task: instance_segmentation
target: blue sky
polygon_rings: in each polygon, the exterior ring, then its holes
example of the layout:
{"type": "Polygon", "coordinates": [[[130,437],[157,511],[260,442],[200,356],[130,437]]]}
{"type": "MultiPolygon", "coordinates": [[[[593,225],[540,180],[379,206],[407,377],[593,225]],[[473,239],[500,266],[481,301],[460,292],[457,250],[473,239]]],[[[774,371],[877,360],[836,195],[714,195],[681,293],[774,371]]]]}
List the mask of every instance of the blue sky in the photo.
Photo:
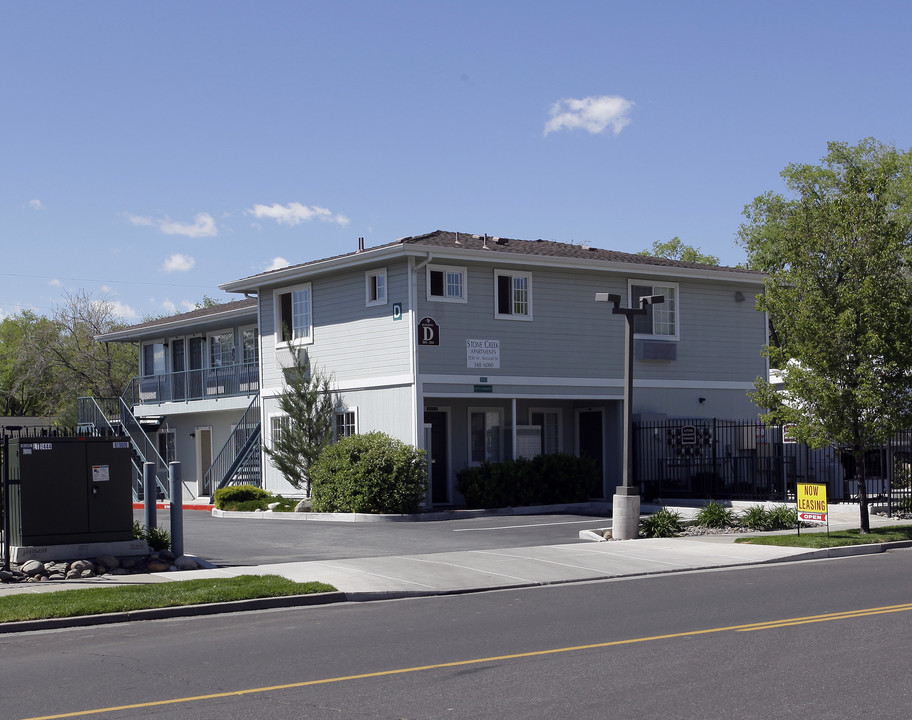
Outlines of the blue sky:
{"type": "Polygon", "coordinates": [[[734,265],[745,258],[734,242],[745,204],[767,190],[782,190],[779,172],[791,162],[818,162],[831,139],[853,143],[870,136],[904,149],[912,146],[909,33],[912,28],[912,3],[895,1],[632,2],[446,1],[179,1],[148,2],[0,2],[0,318],[27,309],[49,314],[69,291],[110,299],[126,321],[187,309],[204,296],[231,300],[216,285],[274,267],[354,251],[361,236],[369,247],[437,229],[528,239],[542,238],[634,253],[675,236],[734,265]]]}

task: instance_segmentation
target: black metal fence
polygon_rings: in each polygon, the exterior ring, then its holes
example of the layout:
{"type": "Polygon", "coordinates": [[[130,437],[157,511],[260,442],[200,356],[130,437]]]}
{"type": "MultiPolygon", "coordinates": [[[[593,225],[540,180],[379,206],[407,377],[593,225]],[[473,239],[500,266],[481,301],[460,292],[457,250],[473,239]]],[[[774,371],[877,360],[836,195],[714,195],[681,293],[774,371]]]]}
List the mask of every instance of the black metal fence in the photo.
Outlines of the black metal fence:
{"type": "MultiPolygon", "coordinates": [[[[634,443],[636,480],[645,499],[706,498],[735,500],[794,501],[796,482],[826,483],[829,499],[836,502],[854,500],[858,495],[851,459],[834,447],[816,450],[794,442],[778,427],[765,425],[756,421],[702,420],[639,421],[635,426],[634,443]]],[[[889,494],[888,478],[882,466],[875,468],[868,462],[868,496],[875,497],[889,494]]]]}

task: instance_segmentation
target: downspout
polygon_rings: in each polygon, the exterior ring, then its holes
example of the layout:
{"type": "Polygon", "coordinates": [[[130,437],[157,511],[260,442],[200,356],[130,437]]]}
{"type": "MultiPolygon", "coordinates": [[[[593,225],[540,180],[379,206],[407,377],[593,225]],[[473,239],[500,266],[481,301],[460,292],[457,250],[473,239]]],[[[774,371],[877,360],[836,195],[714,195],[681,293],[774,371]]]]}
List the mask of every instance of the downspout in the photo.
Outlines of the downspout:
{"type": "Polygon", "coordinates": [[[419,433],[419,428],[423,427],[423,393],[419,392],[418,386],[416,324],[415,320],[416,314],[417,282],[417,271],[425,267],[433,259],[433,253],[428,253],[427,257],[418,264],[414,265],[415,257],[409,256],[409,268],[408,299],[409,307],[408,312],[409,328],[408,332],[412,397],[414,412],[412,418],[412,444],[417,448],[421,447],[422,437],[419,433]]]}

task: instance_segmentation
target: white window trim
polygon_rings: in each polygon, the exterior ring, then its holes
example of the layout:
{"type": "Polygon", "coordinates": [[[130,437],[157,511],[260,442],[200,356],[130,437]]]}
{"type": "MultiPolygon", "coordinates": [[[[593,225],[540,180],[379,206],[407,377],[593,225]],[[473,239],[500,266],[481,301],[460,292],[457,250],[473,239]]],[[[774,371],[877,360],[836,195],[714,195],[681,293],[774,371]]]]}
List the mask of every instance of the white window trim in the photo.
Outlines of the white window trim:
{"type": "MultiPolygon", "coordinates": [[[[467,430],[468,444],[467,442],[468,465],[476,467],[487,461],[487,451],[485,454],[485,460],[480,462],[472,459],[472,417],[473,413],[484,413],[495,412],[498,414],[499,430],[499,436],[498,440],[499,446],[498,452],[500,459],[494,462],[500,462],[504,460],[504,441],[505,429],[504,422],[505,412],[503,407],[469,407],[467,415],[467,430]]],[[[487,426],[484,431],[487,432],[487,426]]]]}
{"type": "Polygon", "coordinates": [[[274,448],[274,427],[276,420],[281,419],[288,420],[289,416],[285,413],[281,412],[276,412],[268,414],[267,433],[268,433],[267,442],[267,447],[274,448]]]}
{"type": "MultiPolygon", "coordinates": [[[[632,291],[633,286],[642,286],[649,285],[653,290],[653,294],[664,294],[662,293],[655,293],[655,288],[673,288],[675,292],[675,331],[674,335],[650,334],[636,333],[634,337],[637,339],[650,339],[655,340],[678,341],[680,337],[681,307],[679,283],[673,282],[651,281],[641,280],[628,280],[628,298],[629,306],[632,307],[638,302],[638,298],[633,298],[632,291]]],[[[657,309],[662,306],[656,306],[657,309]]]]}
{"type": "Polygon", "coordinates": [[[260,342],[261,338],[259,333],[257,323],[238,327],[237,338],[237,348],[238,364],[244,365],[247,364],[259,364],[260,352],[260,342]],[[246,361],[244,357],[244,334],[248,331],[254,331],[256,340],[256,352],[257,360],[250,362],[246,361]]]}
{"type": "Polygon", "coordinates": [[[367,307],[376,306],[382,306],[388,303],[387,269],[384,267],[365,272],[365,299],[367,307]],[[378,278],[383,277],[383,298],[371,299],[372,278],[378,278]]]}
{"type": "Polygon", "coordinates": [[[359,433],[359,415],[357,407],[340,407],[335,410],[333,430],[334,434],[334,441],[338,441],[340,439],[336,431],[337,426],[335,420],[339,416],[348,413],[352,413],[354,417],[353,423],[354,429],[352,434],[355,435],[359,433]]]}
{"type": "MultiPolygon", "coordinates": [[[[536,413],[557,415],[557,450],[554,452],[563,452],[563,442],[564,438],[563,421],[563,413],[561,408],[553,407],[529,407],[528,422],[529,425],[534,425],[532,419],[532,415],[536,413]]],[[[542,446],[542,453],[545,454],[545,448],[542,446]]]]}
{"type": "MultiPolygon", "coordinates": [[[[494,270],[494,315],[495,319],[500,319],[518,321],[533,321],[532,286],[532,274],[529,272],[519,272],[508,270],[494,270]],[[500,277],[521,277],[526,278],[527,282],[528,301],[527,299],[528,310],[528,314],[502,313],[499,312],[499,289],[498,285],[500,277]]],[[[511,282],[511,305],[513,291],[511,282]]]]}
{"type": "Polygon", "coordinates": [[[426,298],[430,302],[467,303],[467,291],[468,275],[466,267],[439,265],[428,265],[426,269],[426,298]],[[446,287],[446,274],[449,272],[459,272],[462,276],[462,295],[459,297],[453,297],[434,295],[431,294],[431,275],[432,271],[439,271],[444,273],[444,290],[446,287]]]}
{"type": "MultiPolygon", "coordinates": [[[[314,295],[312,285],[310,282],[278,289],[273,292],[274,334],[276,348],[287,348],[292,345],[299,346],[314,344],[314,295]],[[310,322],[307,336],[286,341],[282,340],[282,305],[281,300],[282,296],[304,289],[310,290],[310,322]]],[[[291,328],[292,336],[295,328],[291,328]]]]}

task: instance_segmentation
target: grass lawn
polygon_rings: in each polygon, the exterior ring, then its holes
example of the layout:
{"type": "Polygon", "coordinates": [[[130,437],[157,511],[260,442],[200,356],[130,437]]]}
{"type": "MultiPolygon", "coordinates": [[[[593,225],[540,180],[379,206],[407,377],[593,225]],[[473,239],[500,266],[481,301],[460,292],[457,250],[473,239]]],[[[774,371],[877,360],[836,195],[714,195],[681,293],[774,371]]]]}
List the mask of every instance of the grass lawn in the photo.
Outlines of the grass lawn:
{"type": "Polygon", "coordinates": [[[829,532],[829,538],[826,532],[816,531],[809,532],[803,531],[800,535],[796,533],[785,535],[775,535],[741,538],[737,539],[735,543],[741,543],[810,548],[814,549],[852,545],[881,543],[908,540],[912,540],[912,526],[894,526],[875,529],[866,534],[862,534],[857,530],[844,530],[829,532]]]}
{"type": "Polygon", "coordinates": [[[0,622],[69,617],[156,608],[232,601],[238,600],[329,592],[337,590],[333,586],[318,582],[297,583],[276,575],[250,575],[232,578],[198,579],[183,581],[149,583],[103,588],[91,588],[20,594],[0,598],[0,622]]]}

